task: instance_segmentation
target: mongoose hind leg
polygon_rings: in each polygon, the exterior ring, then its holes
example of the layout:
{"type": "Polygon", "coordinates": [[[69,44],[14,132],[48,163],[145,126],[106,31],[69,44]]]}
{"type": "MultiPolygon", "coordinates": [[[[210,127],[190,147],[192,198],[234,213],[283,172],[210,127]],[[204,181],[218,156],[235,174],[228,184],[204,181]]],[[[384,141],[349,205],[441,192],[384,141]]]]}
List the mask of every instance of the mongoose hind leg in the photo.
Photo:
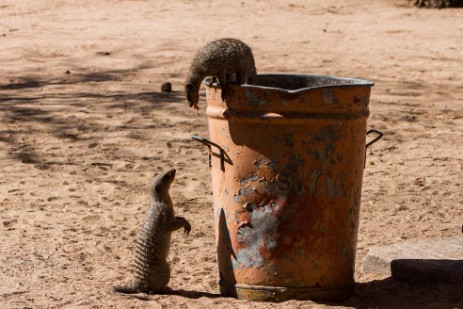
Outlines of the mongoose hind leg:
{"type": "Polygon", "coordinates": [[[148,294],[162,293],[168,289],[168,284],[170,280],[171,271],[168,263],[164,260],[158,260],[156,261],[152,260],[153,267],[149,271],[145,279],[147,283],[148,289],[148,294]]]}

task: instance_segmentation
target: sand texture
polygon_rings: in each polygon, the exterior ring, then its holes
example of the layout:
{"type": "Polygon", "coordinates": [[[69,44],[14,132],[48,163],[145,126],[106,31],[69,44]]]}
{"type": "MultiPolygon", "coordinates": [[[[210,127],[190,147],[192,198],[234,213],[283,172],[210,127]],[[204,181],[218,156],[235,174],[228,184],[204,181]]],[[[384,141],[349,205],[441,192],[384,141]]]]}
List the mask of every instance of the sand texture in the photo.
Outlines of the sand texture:
{"type": "Polygon", "coordinates": [[[463,9],[419,9],[403,2],[382,0],[270,1],[114,0],[46,1],[2,0],[0,7],[0,308],[209,308],[432,308],[463,308],[463,285],[406,284],[382,277],[361,277],[359,266],[369,247],[417,239],[422,240],[461,235],[463,195],[461,183],[463,170],[463,9]],[[195,51],[209,41],[221,37],[240,38],[253,48],[257,68],[260,73],[292,72],[366,78],[377,82],[372,91],[368,127],[384,131],[385,137],[368,150],[364,178],[358,243],[355,294],[349,300],[336,304],[296,301],[281,303],[255,303],[220,297],[218,290],[210,173],[206,148],[191,140],[191,133],[207,136],[205,89],[201,87],[200,110],[189,109],[183,90],[183,83],[195,51]],[[174,232],[169,260],[172,268],[170,287],[181,294],[147,296],[147,300],[111,294],[111,287],[128,279],[139,229],[149,205],[149,184],[154,174],[171,167],[177,167],[177,175],[170,191],[178,214],[192,222],[190,237],[174,232]],[[161,84],[172,82],[173,92],[161,93],[161,84]]]}

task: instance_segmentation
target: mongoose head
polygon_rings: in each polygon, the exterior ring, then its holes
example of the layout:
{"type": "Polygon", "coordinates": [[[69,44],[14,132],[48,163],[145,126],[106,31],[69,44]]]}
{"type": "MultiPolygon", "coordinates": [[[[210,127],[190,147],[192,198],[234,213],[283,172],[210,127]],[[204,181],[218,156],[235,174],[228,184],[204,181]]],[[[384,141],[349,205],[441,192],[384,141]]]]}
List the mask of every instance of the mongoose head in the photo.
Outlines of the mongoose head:
{"type": "Polygon", "coordinates": [[[159,195],[168,194],[168,191],[172,182],[175,177],[176,171],[175,169],[171,169],[167,171],[158,175],[153,179],[151,190],[154,196],[159,195]]]}
{"type": "Polygon", "coordinates": [[[185,90],[188,102],[190,107],[195,107],[193,108],[197,109],[197,105],[199,100],[199,95],[198,91],[195,90],[195,86],[191,83],[186,83],[185,86],[185,90]]]}

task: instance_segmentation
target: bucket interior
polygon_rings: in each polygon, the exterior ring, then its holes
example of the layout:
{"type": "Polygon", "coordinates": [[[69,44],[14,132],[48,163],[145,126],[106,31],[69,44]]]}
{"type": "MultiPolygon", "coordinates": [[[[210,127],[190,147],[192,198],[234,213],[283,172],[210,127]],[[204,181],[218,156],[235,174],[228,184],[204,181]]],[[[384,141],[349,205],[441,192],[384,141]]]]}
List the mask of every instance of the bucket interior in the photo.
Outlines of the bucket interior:
{"type": "MultiPolygon", "coordinates": [[[[256,76],[254,83],[251,85],[242,85],[243,87],[262,88],[271,88],[291,92],[297,92],[310,89],[343,86],[356,86],[354,87],[362,86],[371,87],[374,85],[374,81],[354,78],[347,78],[324,75],[311,75],[289,74],[261,74],[256,76]]],[[[214,82],[213,78],[209,77],[204,82],[209,86],[218,86],[214,82]]]]}

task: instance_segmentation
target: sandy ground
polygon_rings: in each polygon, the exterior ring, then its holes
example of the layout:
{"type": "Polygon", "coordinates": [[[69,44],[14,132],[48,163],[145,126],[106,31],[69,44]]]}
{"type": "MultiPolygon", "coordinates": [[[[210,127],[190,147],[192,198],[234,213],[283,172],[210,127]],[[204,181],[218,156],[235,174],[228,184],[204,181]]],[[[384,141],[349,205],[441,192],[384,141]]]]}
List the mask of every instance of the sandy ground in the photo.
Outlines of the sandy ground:
{"type": "Polygon", "coordinates": [[[334,305],[343,308],[463,308],[463,285],[421,285],[396,282],[387,277],[360,277],[359,266],[369,247],[417,239],[430,239],[461,234],[463,194],[461,183],[463,172],[463,26],[462,9],[428,10],[404,6],[394,1],[331,0],[325,1],[189,1],[185,0],[153,1],[82,0],[50,1],[2,0],[0,9],[0,308],[206,308],[326,308],[334,305]],[[337,304],[291,301],[280,304],[254,303],[221,297],[218,293],[211,196],[211,183],[206,150],[189,139],[192,133],[208,136],[203,88],[199,112],[187,107],[182,85],[194,52],[208,41],[220,37],[236,37],[246,42],[253,48],[259,72],[290,72],[361,77],[374,80],[370,109],[369,128],[381,129],[386,136],[369,150],[364,179],[357,258],[355,294],[349,300],[337,304]],[[177,167],[177,176],[171,191],[178,214],[187,217],[194,227],[189,238],[174,233],[169,261],[172,267],[171,287],[181,294],[148,296],[148,301],[110,294],[111,285],[127,279],[135,240],[149,202],[148,186],[153,175],[169,167],[177,167]],[[173,84],[174,92],[166,94],[160,92],[161,84],[167,81],[173,84]]]}

